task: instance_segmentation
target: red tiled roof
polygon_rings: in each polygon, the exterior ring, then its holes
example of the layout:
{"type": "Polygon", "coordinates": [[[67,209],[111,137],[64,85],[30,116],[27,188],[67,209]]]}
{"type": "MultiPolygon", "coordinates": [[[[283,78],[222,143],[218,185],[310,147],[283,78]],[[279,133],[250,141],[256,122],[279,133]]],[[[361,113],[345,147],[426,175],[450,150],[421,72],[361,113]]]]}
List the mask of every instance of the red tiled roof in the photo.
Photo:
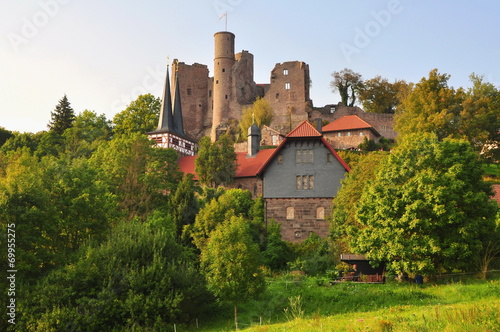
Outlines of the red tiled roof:
{"type": "Polygon", "coordinates": [[[287,139],[289,137],[320,137],[323,135],[315,129],[307,120],[305,120],[301,123],[287,135],[286,134],[287,139]]]}
{"type": "Polygon", "coordinates": [[[372,126],[357,116],[355,115],[351,115],[347,116],[344,116],[334,121],[323,127],[323,132],[337,131],[348,130],[360,129],[373,128],[372,126]]]}
{"type": "MultiPolygon", "coordinates": [[[[345,162],[336,152],[333,148],[312,125],[305,121],[304,121],[289,133],[277,148],[260,150],[255,157],[247,157],[247,152],[241,152],[237,153],[237,163],[238,165],[235,176],[236,178],[251,177],[261,175],[269,163],[274,157],[285,145],[289,138],[310,137],[314,137],[319,138],[341,164],[346,171],[350,171],[350,167],[345,162]]],[[[178,165],[183,173],[189,173],[194,175],[195,180],[197,179],[197,175],[195,171],[195,160],[197,156],[184,156],[179,159],[178,165]]]]}
{"type": "MultiPolygon", "coordinates": [[[[240,152],[236,154],[237,160],[236,160],[238,165],[235,176],[236,178],[247,177],[252,177],[257,176],[258,172],[261,167],[269,158],[273,153],[275,149],[265,149],[259,151],[255,157],[247,157],[247,152],[240,152]]],[[[189,173],[195,175],[195,180],[197,179],[197,175],[195,171],[195,162],[196,156],[186,156],[180,158],[179,163],[180,170],[184,173],[189,173]]]]}

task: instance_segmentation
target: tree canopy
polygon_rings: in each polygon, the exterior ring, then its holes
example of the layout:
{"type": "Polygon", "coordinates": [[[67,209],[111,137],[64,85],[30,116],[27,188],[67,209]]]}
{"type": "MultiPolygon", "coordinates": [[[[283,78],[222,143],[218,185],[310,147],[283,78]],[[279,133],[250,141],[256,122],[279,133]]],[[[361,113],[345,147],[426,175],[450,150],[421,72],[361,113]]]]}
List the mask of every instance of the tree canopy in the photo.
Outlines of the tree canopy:
{"type": "Polygon", "coordinates": [[[350,69],[345,68],[338,72],[333,72],[332,75],[333,79],[330,84],[330,86],[333,92],[339,92],[341,99],[342,104],[346,106],[354,106],[356,102],[359,92],[363,86],[363,83],[361,74],[355,72],[350,69]]]}
{"type": "Polygon", "coordinates": [[[227,134],[223,134],[216,142],[211,142],[210,137],[203,137],[199,142],[199,148],[198,155],[195,161],[195,170],[198,176],[200,183],[207,186],[216,187],[223,184],[225,185],[232,184],[237,167],[236,156],[233,143],[227,134]]]}
{"type": "Polygon", "coordinates": [[[127,108],[114,116],[113,121],[115,125],[114,131],[116,135],[139,133],[143,134],[154,130],[158,124],[159,115],[161,106],[161,98],[155,97],[151,94],[139,95],[136,100],[131,102],[127,108]]]}
{"type": "Polygon", "coordinates": [[[220,300],[232,303],[234,307],[235,325],[238,330],[237,308],[238,304],[247,299],[257,296],[265,287],[264,279],[260,267],[260,253],[258,244],[253,241],[248,221],[242,217],[232,216],[231,218],[218,226],[211,234],[206,247],[201,254],[201,262],[206,278],[209,290],[220,300]]]}
{"type": "Polygon", "coordinates": [[[493,231],[497,208],[496,203],[490,199],[491,189],[482,179],[483,169],[477,155],[467,141],[448,139],[440,142],[435,135],[409,135],[379,167],[375,178],[361,196],[356,216],[359,226],[351,235],[351,248],[360,253],[366,254],[369,259],[380,262],[387,262],[389,271],[430,274],[454,271],[465,271],[474,267],[473,262],[477,262],[483,245],[482,240],[493,231]]]}
{"type": "Polygon", "coordinates": [[[271,124],[273,117],[273,110],[271,106],[268,101],[264,99],[259,97],[252,105],[251,107],[247,108],[243,111],[242,117],[239,124],[240,130],[240,138],[246,138],[247,133],[248,129],[251,125],[255,123],[260,129],[265,125],[269,126],[271,124]]]}
{"type": "Polygon", "coordinates": [[[376,113],[395,113],[396,109],[410,88],[411,85],[402,80],[397,80],[391,83],[386,79],[379,76],[375,76],[377,77],[364,81],[359,93],[359,100],[363,107],[364,111],[376,113]]]}

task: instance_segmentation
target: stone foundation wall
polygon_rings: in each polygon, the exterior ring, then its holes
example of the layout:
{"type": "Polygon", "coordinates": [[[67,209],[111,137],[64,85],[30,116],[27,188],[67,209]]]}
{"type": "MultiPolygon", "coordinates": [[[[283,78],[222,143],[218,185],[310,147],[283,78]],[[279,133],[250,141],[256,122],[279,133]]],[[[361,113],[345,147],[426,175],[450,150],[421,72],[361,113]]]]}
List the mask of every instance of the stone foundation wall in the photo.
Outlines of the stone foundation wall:
{"type": "Polygon", "coordinates": [[[300,242],[306,239],[312,232],[323,238],[327,237],[329,233],[329,223],[325,220],[331,215],[332,198],[277,198],[275,199],[266,199],[266,219],[269,221],[273,219],[277,222],[281,224],[281,232],[283,240],[291,242],[300,242]]]}

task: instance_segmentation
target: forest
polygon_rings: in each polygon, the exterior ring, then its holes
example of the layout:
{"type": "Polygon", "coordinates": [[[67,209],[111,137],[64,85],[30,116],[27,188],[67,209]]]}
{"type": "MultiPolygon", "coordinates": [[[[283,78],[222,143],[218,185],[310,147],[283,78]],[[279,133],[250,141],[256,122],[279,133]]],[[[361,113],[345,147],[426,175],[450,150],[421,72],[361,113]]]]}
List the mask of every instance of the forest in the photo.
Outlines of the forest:
{"type": "MultiPolygon", "coordinates": [[[[500,90],[477,75],[471,75],[471,87],[454,89],[448,85],[449,75],[434,70],[415,84],[398,81],[393,84],[379,77],[365,82],[352,71],[345,70],[333,74],[332,89],[340,91],[345,105],[359,101],[368,111],[395,113],[395,128],[399,135],[389,151],[338,151],[351,168],[333,202],[334,207],[330,216],[331,234],[327,239],[312,235],[301,243],[293,244],[281,240],[280,225],[272,221],[264,222],[264,201],[241,189],[227,189],[219,184],[230,182],[236,166],[232,143],[239,135],[226,136],[219,142],[200,141],[199,155],[219,155],[215,162],[209,158],[197,165],[200,181],[179,171],[177,153],[172,149],[159,149],[143,134],[157,127],[161,100],[150,94],[140,96],[111,120],[88,109],[76,115],[66,94],[56,104],[46,131],[35,133],[19,133],[0,127],[0,258],[9,278],[1,278],[0,287],[9,296],[1,298],[0,303],[8,311],[1,323],[2,330],[37,331],[171,331],[174,324],[191,328],[200,321],[218,321],[230,311],[237,330],[239,309],[260,296],[274,279],[298,271],[307,276],[333,279],[346,267],[338,260],[341,252],[363,253],[376,263],[385,262],[389,274],[423,274],[432,279],[443,274],[470,273],[487,280],[490,271],[500,268],[500,217],[490,184],[498,183],[500,90]]],[[[273,117],[266,111],[265,118],[260,124],[268,123],[273,117]]]]}

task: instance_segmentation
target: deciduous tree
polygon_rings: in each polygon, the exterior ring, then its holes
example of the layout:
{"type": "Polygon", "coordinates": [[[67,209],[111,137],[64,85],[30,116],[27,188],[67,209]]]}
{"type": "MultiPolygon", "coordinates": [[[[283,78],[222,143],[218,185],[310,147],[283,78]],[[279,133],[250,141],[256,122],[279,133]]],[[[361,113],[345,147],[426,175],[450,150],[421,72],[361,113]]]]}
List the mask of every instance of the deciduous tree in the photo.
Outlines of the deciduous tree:
{"type": "Polygon", "coordinates": [[[195,161],[195,170],[201,184],[210,186],[215,188],[216,187],[223,184],[231,184],[233,181],[237,166],[235,153],[233,143],[227,134],[220,137],[217,141],[212,143],[209,137],[203,137],[200,141],[198,155],[195,161]]]}
{"type": "Polygon", "coordinates": [[[146,94],[144,95],[140,95],[136,100],[131,102],[125,110],[115,115],[113,122],[115,125],[114,131],[117,135],[137,133],[143,134],[154,130],[158,124],[159,113],[161,106],[161,100],[158,98],[150,94],[146,94]]]}
{"type": "Polygon", "coordinates": [[[435,135],[409,135],[388,158],[383,160],[374,180],[362,194],[356,216],[359,227],[351,235],[351,248],[357,252],[366,254],[368,258],[380,262],[386,262],[388,269],[394,272],[423,273],[430,274],[455,271],[467,271],[475,266],[470,263],[478,261],[485,237],[494,231],[497,203],[490,199],[491,189],[483,180],[483,167],[469,142],[449,139],[440,142],[435,135]]]}
{"type": "Polygon", "coordinates": [[[260,254],[258,245],[253,241],[248,221],[241,217],[234,216],[219,226],[212,232],[206,247],[202,252],[201,257],[201,264],[206,276],[209,289],[219,300],[233,304],[235,325],[238,330],[238,305],[248,299],[258,296],[263,290],[265,286],[264,279],[260,269],[260,254]]]}
{"type": "Polygon", "coordinates": [[[359,92],[363,85],[362,77],[361,74],[355,72],[350,69],[345,68],[339,72],[333,72],[332,75],[333,79],[330,84],[332,92],[339,92],[341,99],[342,104],[346,106],[354,106],[356,102],[359,92]]]}
{"type": "Polygon", "coordinates": [[[377,76],[374,78],[364,81],[363,86],[360,90],[359,95],[359,100],[363,107],[364,111],[378,113],[388,113],[393,114],[400,103],[402,98],[410,88],[409,84],[402,80],[397,80],[393,83],[390,83],[387,79],[377,76]]]}
{"type": "Polygon", "coordinates": [[[253,104],[252,106],[244,110],[239,124],[240,128],[240,138],[245,139],[247,134],[248,129],[254,122],[260,129],[265,125],[269,126],[272,121],[273,117],[273,110],[271,106],[268,101],[264,99],[259,97],[253,104]]]}

